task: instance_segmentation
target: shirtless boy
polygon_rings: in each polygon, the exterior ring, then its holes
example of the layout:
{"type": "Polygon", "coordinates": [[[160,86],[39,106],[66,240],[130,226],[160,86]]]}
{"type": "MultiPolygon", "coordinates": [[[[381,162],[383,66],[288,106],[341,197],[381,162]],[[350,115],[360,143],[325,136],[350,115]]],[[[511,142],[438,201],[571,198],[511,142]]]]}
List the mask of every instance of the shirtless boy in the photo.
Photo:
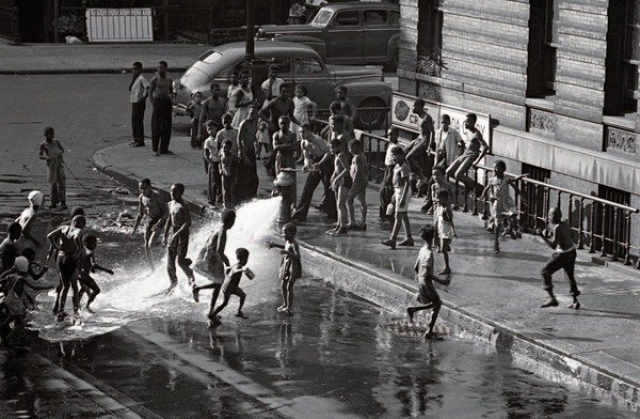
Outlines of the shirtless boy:
{"type": "Polygon", "coordinates": [[[191,220],[190,212],[183,198],[185,188],[182,183],[174,183],[171,188],[171,193],[172,201],[168,202],[169,212],[169,216],[166,223],[163,240],[163,244],[168,246],[167,270],[170,280],[170,285],[164,294],[169,294],[173,292],[178,283],[176,268],[176,262],[187,276],[190,284],[193,287],[195,283],[193,272],[190,267],[191,261],[186,258],[189,244],[191,220]],[[169,234],[171,230],[173,234],[169,234]]]}
{"type": "Polygon", "coordinates": [[[571,238],[571,230],[567,222],[562,220],[562,214],[560,210],[554,207],[549,210],[549,227],[543,231],[537,230],[547,245],[556,251],[544,267],[541,272],[544,289],[549,295],[549,299],[540,308],[555,307],[559,305],[553,293],[552,277],[554,273],[561,269],[563,269],[570,284],[570,292],[574,300],[569,307],[576,310],[580,308],[580,304],[577,298],[580,294],[574,277],[575,263],[577,254],[575,246],[571,238]]]}
{"type": "Polygon", "coordinates": [[[31,230],[36,219],[37,212],[42,206],[44,199],[43,194],[39,191],[34,190],[29,193],[28,198],[30,205],[29,207],[25,209],[15,221],[21,225],[22,229],[22,237],[32,243],[37,247],[41,247],[42,243],[35,238],[31,233],[31,230]]]}
{"type": "Polygon", "coordinates": [[[155,241],[158,230],[162,228],[162,222],[166,217],[168,213],[167,205],[151,188],[151,183],[149,179],[145,178],[140,181],[139,186],[140,193],[139,200],[139,213],[136,219],[131,235],[134,235],[143,217],[146,215],[149,219],[144,234],[144,247],[146,260],[151,262],[150,258],[149,251],[155,241]]]}
{"type": "Polygon", "coordinates": [[[225,308],[229,301],[231,295],[237,295],[240,299],[239,305],[236,317],[246,318],[242,311],[242,308],[246,298],[246,295],[239,286],[239,283],[244,273],[251,281],[254,277],[254,273],[244,266],[248,263],[249,251],[243,248],[238,248],[236,251],[236,257],[238,261],[236,264],[230,267],[226,268],[227,273],[225,281],[222,288],[224,299],[221,305],[215,309],[211,316],[213,319],[210,323],[210,325],[220,324],[217,315],[225,308]]]}
{"type": "Polygon", "coordinates": [[[216,302],[225,279],[225,267],[230,266],[230,262],[225,252],[227,237],[227,231],[232,228],[235,223],[236,217],[235,211],[226,209],[222,211],[221,219],[221,223],[213,232],[200,252],[194,266],[194,270],[199,274],[204,276],[213,283],[210,284],[193,287],[193,296],[195,301],[199,303],[199,291],[206,289],[213,289],[208,318],[214,322],[213,312],[215,308],[216,302]]]}
{"type": "Polygon", "coordinates": [[[90,306],[100,292],[100,288],[90,274],[96,270],[100,270],[114,276],[114,271],[97,264],[95,261],[94,252],[97,246],[97,240],[96,236],[90,234],[83,237],[84,248],[82,249],[78,264],[78,280],[81,288],[79,292],[79,302],[85,292],[89,296],[85,307],[88,312],[93,313],[90,306]]]}

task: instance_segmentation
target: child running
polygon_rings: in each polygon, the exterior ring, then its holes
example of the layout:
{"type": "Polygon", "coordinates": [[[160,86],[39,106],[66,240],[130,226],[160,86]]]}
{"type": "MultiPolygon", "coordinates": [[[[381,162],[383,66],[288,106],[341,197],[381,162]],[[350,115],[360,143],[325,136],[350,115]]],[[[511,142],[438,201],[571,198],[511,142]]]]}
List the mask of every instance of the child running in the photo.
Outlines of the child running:
{"type": "Polygon", "coordinates": [[[187,276],[190,284],[193,287],[195,283],[193,272],[190,267],[191,261],[186,258],[188,250],[190,234],[191,220],[190,211],[183,199],[185,188],[182,183],[174,183],[171,188],[171,193],[172,201],[168,203],[169,211],[169,216],[166,223],[163,240],[163,244],[168,246],[167,270],[170,280],[170,286],[163,294],[169,294],[173,292],[178,283],[176,268],[176,262],[187,276]],[[169,234],[171,230],[173,234],[169,234]]]}
{"type": "Polygon", "coordinates": [[[494,165],[495,176],[489,183],[482,193],[480,200],[482,201],[489,190],[491,191],[492,215],[494,222],[493,231],[495,235],[494,247],[494,251],[497,255],[500,252],[499,243],[500,226],[505,222],[509,222],[509,228],[505,231],[505,235],[510,234],[513,240],[517,238],[518,227],[517,216],[518,212],[513,199],[509,193],[509,186],[513,187],[516,194],[523,195],[517,186],[516,182],[526,175],[521,175],[514,178],[505,174],[506,170],[506,163],[501,160],[497,160],[494,165]]]}
{"type": "Polygon", "coordinates": [[[97,246],[97,237],[91,234],[87,234],[83,239],[84,248],[82,249],[78,264],[78,280],[81,288],[79,292],[79,296],[78,301],[80,302],[84,293],[87,293],[88,299],[85,307],[88,312],[93,313],[95,312],[89,307],[101,290],[95,281],[91,276],[90,273],[100,270],[114,276],[113,270],[103,267],[95,262],[94,252],[97,246]]]}
{"type": "Polygon", "coordinates": [[[550,220],[548,228],[543,231],[537,229],[537,232],[543,239],[547,245],[556,251],[544,267],[541,272],[542,279],[545,291],[549,294],[549,299],[541,306],[542,308],[555,307],[559,305],[553,293],[552,275],[560,269],[563,269],[570,284],[570,292],[573,298],[572,304],[568,307],[577,310],[581,307],[577,298],[580,294],[575,279],[574,273],[577,254],[576,248],[571,238],[571,229],[567,222],[562,220],[562,213],[559,209],[554,207],[549,210],[548,216],[550,220]],[[550,235],[553,240],[548,240],[550,235]]]}
{"type": "Polygon", "coordinates": [[[206,289],[213,289],[208,315],[210,320],[214,321],[213,313],[220,291],[225,279],[225,267],[231,266],[225,252],[227,237],[227,231],[231,229],[235,223],[236,219],[236,211],[224,209],[221,215],[221,223],[213,232],[200,252],[194,266],[194,271],[210,280],[213,283],[194,287],[193,292],[194,301],[199,302],[199,291],[206,289]]]}
{"type": "MultiPolygon", "coordinates": [[[[40,191],[34,190],[29,193],[28,198],[30,206],[21,212],[20,216],[15,221],[21,225],[22,229],[22,234],[21,239],[23,238],[37,247],[41,247],[42,243],[35,238],[31,233],[31,230],[36,219],[37,213],[42,206],[44,200],[44,196],[40,191]]],[[[28,243],[21,243],[23,248],[28,246],[28,243]]]]}
{"type": "Polygon", "coordinates": [[[284,312],[288,315],[292,315],[294,295],[293,290],[293,286],[296,280],[302,276],[301,257],[299,246],[295,238],[297,231],[296,225],[292,223],[287,223],[282,230],[282,234],[286,243],[282,245],[271,242],[267,243],[267,249],[276,248],[281,249],[280,252],[283,256],[280,271],[280,276],[283,299],[283,304],[276,311],[284,312]]]}
{"type": "Polygon", "coordinates": [[[231,295],[237,295],[240,299],[238,310],[235,317],[248,318],[242,313],[242,308],[246,299],[246,295],[239,286],[239,283],[244,273],[251,281],[254,277],[253,272],[246,267],[249,256],[249,251],[244,248],[238,248],[236,251],[236,257],[238,261],[235,265],[226,268],[226,278],[222,288],[224,299],[221,305],[217,307],[210,317],[212,319],[208,325],[213,326],[220,324],[220,321],[217,316],[225,308],[229,301],[231,295]]]}
{"type": "Polygon", "coordinates": [[[396,249],[396,240],[401,226],[404,226],[405,238],[402,242],[398,243],[399,246],[414,246],[414,241],[411,234],[411,229],[408,214],[408,207],[411,196],[410,186],[411,180],[411,170],[405,158],[404,150],[400,147],[397,147],[392,150],[392,154],[395,164],[392,177],[392,182],[394,189],[395,211],[395,219],[390,238],[386,240],[381,241],[382,244],[388,246],[392,249],[396,249]]]}
{"type": "Polygon", "coordinates": [[[419,289],[417,297],[418,302],[424,305],[410,307],[406,309],[410,321],[413,322],[414,314],[423,310],[433,309],[428,329],[424,336],[425,339],[437,339],[437,336],[433,330],[442,304],[439,296],[433,284],[433,280],[447,287],[450,283],[450,279],[441,279],[433,275],[434,258],[431,249],[431,244],[433,240],[434,232],[433,227],[424,227],[419,233],[421,238],[424,242],[424,246],[420,250],[415,264],[414,269],[418,277],[419,289]]]}
{"type": "Polygon", "coordinates": [[[140,192],[139,199],[139,211],[131,235],[134,235],[143,217],[147,216],[148,222],[145,229],[144,238],[144,246],[145,256],[148,262],[151,263],[149,251],[153,245],[159,230],[162,229],[162,223],[166,218],[168,214],[168,210],[167,205],[151,187],[151,181],[147,178],[140,180],[139,187],[140,192]]]}
{"type": "Polygon", "coordinates": [[[440,242],[439,248],[443,255],[445,263],[445,268],[437,273],[440,275],[447,275],[451,273],[449,261],[449,253],[451,250],[450,245],[454,237],[456,237],[455,228],[453,221],[453,212],[450,203],[450,194],[446,189],[442,189],[438,193],[437,197],[438,203],[434,213],[434,221],[436,222],[437,230],[440,242]]]}
{"type": "Polygon", "coordinates": [[[351,140],[349,143],[349,150],[353,157],[350,169],[350,174],[353,181],[353,185],[349,191],[347,198],[347,207],[349,219],[348,229],[355,230],[366,231],[367,227],[366,221],[367,215],[366,195],[368,180],[368,162],[363,150],[362,142],[358,140],[351,140]],[[355,213],[354,202],[357,198],[361,205],[361,223],[357,224],[355,218],[355,213]]]}

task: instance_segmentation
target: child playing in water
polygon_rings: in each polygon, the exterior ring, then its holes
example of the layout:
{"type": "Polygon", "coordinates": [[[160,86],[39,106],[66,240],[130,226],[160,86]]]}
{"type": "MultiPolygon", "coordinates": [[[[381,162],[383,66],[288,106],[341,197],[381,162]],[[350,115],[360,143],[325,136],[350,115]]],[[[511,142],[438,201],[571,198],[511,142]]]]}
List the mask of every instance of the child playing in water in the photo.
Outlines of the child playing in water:
{"type": "Polygon", "coordinates": [[[243,306],[246,298],[246,295],[239,286],[239,283],[244,273],[251,281],[254,277],[254,273],[245,266],[248,262],[249,252],[246,248],[238,248],[236,251],[236,257],[238,261],[235,265],[226,268],[226,278],[222,288],[224,299],[221,305],[217,307],[210,317],[211,319],[210,326],[221,323],[217,317],[220,312],[225,308],[229,301],[231,295],[237,295],[240,299],[238,310],[235,317],[246,318],[242,311],[243,306]]]}
{"type": "Polygon", "coordinates": [[[453,220],[453,212],[451,208],[449,192],[445,189],[441,189],[438,193],[437,198],[438,203],[434,213],[434,219],[436,223],[440,244],[439,246],[444,258],[445,264],[445,268],[441,271],[437,273],[440,275],[447,275],[451,273],[449,262],[449,254],[451,242],[456,235],[453,220]]]}
{"type": "Polygon", "coordinates": [[[504,234],[510,234],[513,239],[517,238],[518,225],[517,220],[517,216],[518,212],[514,202],[509,193],[509,186],[513,187],[516,194],[523,195],[517,186],[516,182],[526,175],[521,175],[514,178],[505,174],[506,170],[506,163],[501,160],[497,160],[494,165],[494,170],[495,176],[489,183],[482,193],[480,200],[482,201],[489,190],[491,191],[492,213],[494,221],[494,233],[495,235],[494,248],[495,253],[498,254],[500,250],[499,245],[500,226],[505,222],[509,222],[509,227],[504,234]]]}
{"type": "Polygon", "coordinates": [[[206,289],[213,289],[208,316],[210,320],[214,321],[216,317],[212,317],[220,291],[225,279],[225,267],[230,266],[230,262],[225,253],[227,237],[227,231],[231,229],[235,223],[236,217],[235,211],[224,209],[221,215],[221,223],[213,232],[200,252],[194,266],[194,271],[210,280],[212,283],[207,285],[197,286],[193,287],[193,296],[195,301],[199,303],[199,291],[206,289]]]}
{"type": "Polygon", "coordinates": [[[90,306],[100,292],[101,291],[95,280],[91,277],[90,273],[100,270],[114,276],[113,270],[98,265],[95,261],[94,252],[97,246],[97,240],[96,236],[90,234],[83,237],[84,248],[82,250],[78,265],[78,280],[81,288],[79,292],[79,303],[84,293],[88,294],[88,299],[85,307],[88,312],[93,313],[90,306]]]}
{"type": "Polygon", "coordinates": [[[368,181],[368,164],[366,156],[364,155],[362,143],[358,140],[351,140],[349,143],[349,150],[353,157],[350,170],[350,174],[353,181],[353,185],[349,191],[347,198],[347,205],[349,220],[348,229],[366,231],[367,226],[366,221],[367,214],[366,193],[368,181]],[[361,223],[356,225],[354,202],[357,198],[361,205],[361,223]]]}
{"type": "Polygon", "coordinates": [[[8,233],[4,240],[0,244],[0,274],[12,268],[15,262],[15,260],[20,254],[17,243],[22,233],[22,227],[18,222],[14,222],[9,225],[7,233],[8,233]]]}
{"type": "Polygon", "coordinates": [[[424,305],[410,307],[406,309],[410,321],[413,322],[413,318],[416,312],[424,310],[432,309],[432,313],[428,329],[424,336],[425,339],[438,339],[433,329],[441,307],[441,300],[433,284],[433,280],[448,287],[450,279],[441,279],[433,275],[434,258],[431,249],[431,244],[433,240],[434,231],[432,227],[424,227],[419,233],[421,238],[424,242],[424,246],[420,250],[414,268],[418,278],[419,290],[417,297],[418,302],[424,305]]]}
{"type": "Polygon", "coordinates": [[[68,292],[71,287],[73,294],[73,307],[75,315],[79,315],[79,293],[77,272],[77,268],[83,244],[82,241],[83,232],[86,225],[86,220],[84,216],[79,215],[72,218],[71,226],[64,225],[53,231],[47,236],[51,246],[53,254],[57,254],[57,263],[60,275],[61,285],[56,288],[57,296],[54,304],[53,311],[58,316],[58,320],[62,321],[67,315],[64,309],[68,292]]]}
{"type": "Polygon", "coordinates": [[[267,243],[267,249],[276,248],[281,249],[280,252],[283,256],[280,272],[280,276],[283,299],[283,304],[276,310],[280,312],[285,312],[289,315],[292,315],[294,294],[293,291],[293,286],[296,280],[302,276],[301,257],[299,246],[295,238],[297,231],[296,225],[292,223],[287,223],[282,230],[282,234],[286,243],[282,245],[271,242],[267,243]]]}
{"type": "MultiPolygon", "coordinates": [[[[44,196],[40,191],[34,190],[29,193],[28,198],[30,206],[21,212],[20,216],[15,221],[21,225],[22,229],[22,236],[20,237],[30,242],[38,248],[42,246],[42,243],[35,238],[31,233],[31,230],[36,219],[37,212],[42,206],[44,200],[44,196]]],[[[22,247],[28,246],[28,243],[22,243],[22,247]]]]}
{"type": "MultiPolygon", "coordinates": [[[[26,258],[29,263],[28,270],[28,277],[26,277],[26,284],[28,287],[25,293],[25,306],[29,309],[36,309],[36,302],[35,298],[37,294],[34,290],[50,289],[55,287],[48,285],[42,287],[34,281],[41,279],[48,270],[48,266],[43,266],[35,262],[36,254],[35,250],[31,248],[26,248],[22,250],[21,256],[26,258]]],[[[14,267],[0,275],[0,284],[4,284],[9,275],[15,274],[17,271],[14,263],[14,267]]]]}
{"type": "Polygon", "coordinates": [[[174,183],[171,188],[171,193],[172,201],[168,203],[169,211],[169,216],[166,223],[163,240],[163,244],[168,246],[167,270],[170,280],[170,285],[164,294],[170,294],[174,290],[178,283],[176,268],[176,261],[188,278],[189,283],[192,287],[196,284],[193,272],[190,267],[191,261],[186,258],[189,244],[191,220],[190,211],[183,199],[185,187],[180,183],[174,183]],[[169,234],[171,230],[173,234],[169,234]]]}
{"type": "Polygon", "coordinates": [[[144,247],[146,260],[151,262],[149,252],[155,240],[158,230],[162,228],[162,223],[168,213],[167,205],[151,187],[151,181],[147,178],[140,180],[139,187],[140,192],[139,201],[139,211],[131,235],[134,235],[143,217],[146,215],[148,220],[144,235],[144,247]]]}

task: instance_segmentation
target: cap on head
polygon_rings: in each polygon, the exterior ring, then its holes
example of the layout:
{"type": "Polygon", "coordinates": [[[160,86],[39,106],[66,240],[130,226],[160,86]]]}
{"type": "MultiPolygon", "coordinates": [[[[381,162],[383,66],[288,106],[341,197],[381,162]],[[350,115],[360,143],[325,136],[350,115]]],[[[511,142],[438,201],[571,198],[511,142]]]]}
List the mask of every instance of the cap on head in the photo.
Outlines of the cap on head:
{"type": "Polygon", "coordinates": [[[38,190],[34,190],[29,193],[28,198],[29,201],[32,205],[40,207],[43,204],[44,198],[43,194],[39,191],[38,190]]]}
{"type": "Polygon", "coordinates": [[[21,273],[27,273],[29,268],[29,262],[26,257],[22,256],[20,256],[15,259],[14,265],[17,271],[21,273]]]}

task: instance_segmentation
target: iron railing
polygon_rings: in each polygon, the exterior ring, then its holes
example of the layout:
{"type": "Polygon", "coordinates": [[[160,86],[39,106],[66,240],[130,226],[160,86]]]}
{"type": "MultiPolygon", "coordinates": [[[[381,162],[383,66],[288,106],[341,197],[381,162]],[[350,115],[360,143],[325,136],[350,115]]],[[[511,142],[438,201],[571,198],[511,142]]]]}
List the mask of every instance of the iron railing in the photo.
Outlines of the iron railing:
{"type": "MultiPolygon", "coordinates": [[[[602,258],[608,257],[613,261],[621,261],[626,265],[632,265],[632,259],[636,258],[636,268],[640,270],[640,245],[633,245],[631,236],[632,226],[632,215],[640,213],[640,209],[622,204],[525,177],[518,179],[517,185],[523,195],[535,198],[524,202],[518,194],[514,197],[519,216],[519,223],[525,232],[531,232],[547,226],[549,209],[554,206],[560,209],[565,216],[573,234],[578,249],[588,249],[589,253],[599,253],[602,258]],[[637,253],[634,257],[632,250],[637,253]]],[[[369,180],[380,184],[385,169],[384,159],[389,139],[372,133],[356,130],[357,135],[363,143],[369,166],[369,180]]],[[[488,219],[490,215],[490,197],[481,200],[479,191],[483,190],[489,183],[489,177],[494,169],[481,165],[471,168],[467,174],[474,182],[476,186],[471,198],[463,199],[462,212],[472,211],[472,215],[488,219]]],[[[455,184],[455,204],[461,204],[460,199],[467,196],[464,184],[455,184]]],[[[517,175],[507,173],[516,179],[517,175]]],[[[325,124],[327,121],[318,121],[325,124]]]]}

